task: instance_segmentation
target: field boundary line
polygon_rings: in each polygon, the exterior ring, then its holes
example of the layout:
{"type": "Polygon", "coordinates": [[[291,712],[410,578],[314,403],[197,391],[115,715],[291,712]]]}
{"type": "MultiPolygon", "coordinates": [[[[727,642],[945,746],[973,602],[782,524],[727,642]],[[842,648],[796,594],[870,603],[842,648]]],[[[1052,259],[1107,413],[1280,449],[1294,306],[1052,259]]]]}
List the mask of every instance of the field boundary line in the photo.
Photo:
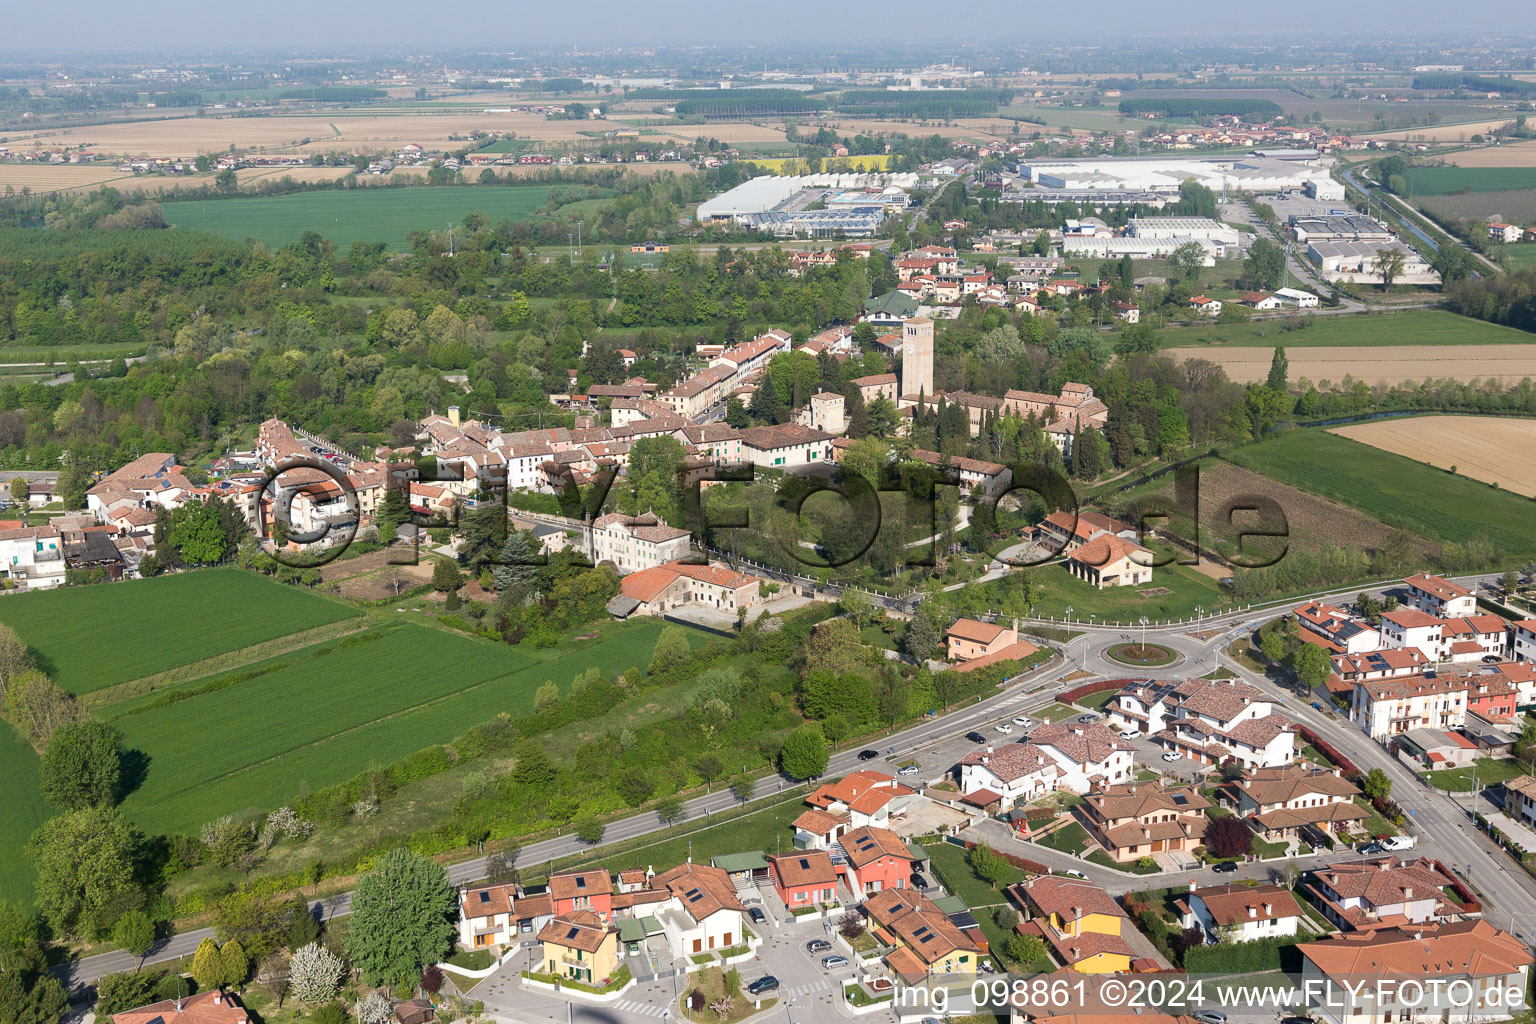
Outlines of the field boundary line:
{"type": "Polygon", "coordinates": [[[88,693],[78,699],[88,707],[98,710],[131,698],[149,694],[166,687],[232,671],[286,653],[294,653],[328,640],[335,639],[370,628],[373,624],[367,615],[324,624],[204,659],[148,676],[141,677],[88,693]]]}

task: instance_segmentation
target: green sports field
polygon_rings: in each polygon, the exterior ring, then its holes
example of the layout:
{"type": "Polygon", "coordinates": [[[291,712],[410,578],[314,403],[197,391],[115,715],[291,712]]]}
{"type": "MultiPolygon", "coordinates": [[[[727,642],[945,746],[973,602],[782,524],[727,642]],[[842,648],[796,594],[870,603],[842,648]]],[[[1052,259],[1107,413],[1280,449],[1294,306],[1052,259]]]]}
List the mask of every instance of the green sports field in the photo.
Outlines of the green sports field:
{"type": "Polygon", "coordinates": [[[0,801],[0,899],[30,905],[32,898],[33,870],[23,851],[30,836],[50,813],[38,790],[38,760],[32,749],[8,723],[0,721],[0,777],[5,783],[5,796],[0,801]]]}
{"type": "Polygon", "coordinates": [[[306,192],[291,195],[169,202],[163,204],[165,219],[176,229],[206,231],[236,240],[254,238],[274,247],[298,241],[305,231],[316,231],[344,250],[356,241],[383,242],[396,249],[407,249],[407,234],[414,230],[441,230],[475,212],[484,213],[492,224],[507,220],[526,220],[546,202],[551,188],[544,186],[421,186],[306,192]]]}
{"type": "Polygon", "coordinates": [[[1413,196],[1433,196],[1461,192],[1485,192],[1530,189],[1536,187],[1536,167],[1467,167],[1445,166],[1441,167],[1410,167],[1403,174],[1413,196]]]}
{"type": "Polygon", "coordinates": [[[1231,461],[1282,482],[1350,505],[1381,521],[1435,541],[1463,543],[1485,536],[1498,551],[1512,559],[1536,557],[1536,503],[1478,482],[1314,428],[1292,430],[1263,442],[1239,449],[1229,455],[1231,461]]]}
{"type": "Polygon", "coordinates": [[[0,622],[10,625],[35,652],[40,666],[64,689],[77,695],[189,664],[217,655],[360,614],[350,606],[236,568],[219,568],[123,583],[9,596],[0,603],[0,622]]]}
{"type": "Polygon", "coordinates": [[[1155,334],[1161,348],[1207,345],[1215,347],[1295,347],[1530,344],[1535,340],[1530,333],[1438,309],[1365,314],[1311,315],[1300,318],[1305,327],[1288,331],[1286,319],[1257,320],[1244,323],[1167,327],[1155,334]]]}

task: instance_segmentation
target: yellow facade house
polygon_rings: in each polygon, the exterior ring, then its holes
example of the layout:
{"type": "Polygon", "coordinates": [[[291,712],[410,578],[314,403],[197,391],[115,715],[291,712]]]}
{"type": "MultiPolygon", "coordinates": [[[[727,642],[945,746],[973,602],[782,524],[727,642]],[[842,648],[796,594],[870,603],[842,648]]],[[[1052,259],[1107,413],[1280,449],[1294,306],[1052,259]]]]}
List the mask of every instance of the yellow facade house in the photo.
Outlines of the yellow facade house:
{"type": "Polygon", "coordinates": [[[1041,936],[1056,960],[1081,974],[1128,972],[1135,953],[1121,931],[1129,922],[1124,912],[1110,895],[1088,881],[1056,876],[1041,876],[1015,886],[1011,892],[1029,917],[1017,926],[1021,934],[1041,936]]]}
{"type": "Polygon", "coordinates": [[[596,987],[615,974],[619,966],[617,929],[606,926],[598,915],[590,911],[578,910],[551,919],[537,935],[543,946],[543,962],[549,975],[596,987]]]}

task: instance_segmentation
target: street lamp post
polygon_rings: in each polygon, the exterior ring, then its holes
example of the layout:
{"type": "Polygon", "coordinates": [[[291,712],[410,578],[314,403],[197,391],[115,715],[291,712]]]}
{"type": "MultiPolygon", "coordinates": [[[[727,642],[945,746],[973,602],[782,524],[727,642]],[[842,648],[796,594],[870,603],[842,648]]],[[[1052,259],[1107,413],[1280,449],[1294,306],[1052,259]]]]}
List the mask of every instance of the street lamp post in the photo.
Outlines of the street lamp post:
{"type": "Polygon", "coordinates": [[[1146,641],[1145,636],[1149,620],[1144,616],[1140,618],[1140,624],[1142,628],[1142,636],[1141,645],[1145,654],[1146,641]]]}

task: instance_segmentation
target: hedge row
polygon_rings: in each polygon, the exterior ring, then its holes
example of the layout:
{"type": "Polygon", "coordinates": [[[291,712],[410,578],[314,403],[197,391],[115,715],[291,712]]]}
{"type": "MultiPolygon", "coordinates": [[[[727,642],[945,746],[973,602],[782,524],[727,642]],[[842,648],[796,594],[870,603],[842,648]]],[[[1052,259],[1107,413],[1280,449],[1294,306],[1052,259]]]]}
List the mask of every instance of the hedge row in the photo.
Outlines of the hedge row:
{"type": "Polygon", "coordinates": [[[1282,970],[1282,951],[1300,941],[1295,935],[1242,942],[1228,942],[1192,947],[1184,952],[1184,968],[1190,973],[1237,974],[1282,970]]]}
{"type": "Polygon", "coordinates": [[[1109,690],[1119,690],[1126,684],[1138,681],[1134,679],[1122,678],[1120,679],[1097,680],[1072,689],[1061,691],[1056,699],[1063,703],[1073,703],[1080,698],[1109,690]]]}

